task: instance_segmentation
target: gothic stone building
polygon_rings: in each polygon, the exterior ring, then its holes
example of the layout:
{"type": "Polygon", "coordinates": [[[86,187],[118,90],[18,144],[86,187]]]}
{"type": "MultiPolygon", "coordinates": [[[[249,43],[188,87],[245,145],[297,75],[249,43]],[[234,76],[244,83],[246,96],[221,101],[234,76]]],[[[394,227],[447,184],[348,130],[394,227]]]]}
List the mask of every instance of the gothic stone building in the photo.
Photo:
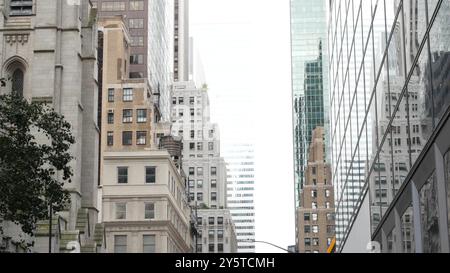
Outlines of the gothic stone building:
{"type": "MultiPolygon", "coordinates": [[[[89,0],[0,0],[0,50],[1,78],[8,79],[5,86],[1,87],[0,92],[5,93],[13,89],[21,93],[28,100],[43,101],[51,105],[70,122],[77,143],[70,148],[75,159],[71,163],[74,173],[71,184],[65,184],[71,195],[71,204],[68,210],[54,217],[52,252],[67,252],[66,246],[68,241],[78,241],[81,245],[81,251],[93,252],[102,249],[102,226],[97,223],[97,201],[99,129],[97,125],[98,90],[97,73],[97,45],[96,12],[89,0]]],[[[49,252],[48,237],[48,224],[41,222],[36,232],[34,252],[49,252]]],[[[0,240],[3,249],[12,249],[11,243],[21,238],[8,238],[0,240]]],[[[20,237],[20,232],[11,232],[20,237]]]]}

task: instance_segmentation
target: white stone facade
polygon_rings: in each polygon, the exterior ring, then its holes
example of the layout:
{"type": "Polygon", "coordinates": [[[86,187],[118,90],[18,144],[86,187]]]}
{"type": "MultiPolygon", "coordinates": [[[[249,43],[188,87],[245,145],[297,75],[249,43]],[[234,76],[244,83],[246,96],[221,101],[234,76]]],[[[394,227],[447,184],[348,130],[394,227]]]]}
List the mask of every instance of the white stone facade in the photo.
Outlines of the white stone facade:
{"type": "Polygon", "coordinates": [[[166,151],[153,150],[138,152],[105,152],[104,161],[102,194],[103,204],[102,215],[107,235],[108,252],[113,253],[121,252],[136,253],[185,253],[191,251],[190,220],[191,211],[186,198],[184,180],[177,169],[170,156],[166,151]],[[118,177],[119,173],[118,167],[128,168],[127,183],[119,183],[118,177]],[[155,168],[155,174],[154,183],[146,183],[146,166],[155,168]]]}

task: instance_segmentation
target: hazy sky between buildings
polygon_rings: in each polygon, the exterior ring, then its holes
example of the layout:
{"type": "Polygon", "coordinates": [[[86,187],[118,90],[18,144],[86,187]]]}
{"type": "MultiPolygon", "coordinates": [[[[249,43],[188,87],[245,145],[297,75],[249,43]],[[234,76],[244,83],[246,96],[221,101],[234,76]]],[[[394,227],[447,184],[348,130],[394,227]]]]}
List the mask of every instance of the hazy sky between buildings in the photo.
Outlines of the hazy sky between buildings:
{"type": "MultiPolygon", "coordinates": [[[[219,123],[223,145],[228,142],[237,141],[254,143],[256,151],[256,240],[267,241],[283,247],[295,244],[295,221],[294,200],[292,126],[290,46],[290,11],[289,0],[190,0],[190,33],[201,56],[205,72],[206,80],[210,88],[211,113],[213,121],[219,123]]],[[[257,252],[279,252],[276,248],[257,243],[257,252]]]]}

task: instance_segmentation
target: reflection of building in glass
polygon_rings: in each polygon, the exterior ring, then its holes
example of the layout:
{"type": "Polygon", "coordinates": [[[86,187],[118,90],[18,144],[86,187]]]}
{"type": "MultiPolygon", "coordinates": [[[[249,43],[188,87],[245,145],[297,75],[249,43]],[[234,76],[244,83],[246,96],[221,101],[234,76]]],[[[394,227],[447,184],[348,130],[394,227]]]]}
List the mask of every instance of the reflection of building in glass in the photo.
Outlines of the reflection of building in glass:
{"type": "Polygon", "coordinates": [[[448,14],[450,1],[407,1],[388,0],[384,1],[354,1],[350,7],[346,1],[331,1],[329,6],[330,22],[345,22],[341,24],[329,23],[330,71],[331,135],[333,174],[337,191],[337,252],[365,252],[369,241],[376,241],[381,244],[382,252],[449,252],[449,218],[446,203],[450,202],[448,186],[450,139],[449,105],[450,25],[448,14]],[[347,200],[345,192],[351,192],[350,175],[355,169],[347,169],[348,164],[359,164],[364,162],[359,175],[363,180],[360,191],[356,192],[357,201],[347,200]],[[348,11],[358,16],[347,17],[348,11]],[[366,139],[369,144],[363,148],[366,139]],[[348,33],[344,38],[341,33],[348,33]]]}
{"type": "Polygon", "coordinates": [[[327,91],[327,74],[322,72],[327,71],[327,60],[326,55],[327,51],[326,34],[326,1],[291,0],[292,66],[293,91],[294,107],[294,143],[295,181],[296,207],[300,202],[299,197],[300,191],[304,182],[304,172],[307,160],[307,153],[311,140],[312,130],[317,126],[324,126],[324,122],[327,118],[324,109],[324,100],[327,101],[328,94],[327,91]]]}

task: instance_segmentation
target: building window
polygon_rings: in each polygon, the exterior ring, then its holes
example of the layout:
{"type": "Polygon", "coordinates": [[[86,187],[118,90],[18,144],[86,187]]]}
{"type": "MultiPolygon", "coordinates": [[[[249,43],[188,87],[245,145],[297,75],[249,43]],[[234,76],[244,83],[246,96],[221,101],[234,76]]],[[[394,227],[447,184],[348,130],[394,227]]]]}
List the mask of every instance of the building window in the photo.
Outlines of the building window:
{"type": "Polygon", "coordinates": [[[208,145],[208,149],[209,151],[213,151],[214,149],[214,143],[213,142],[209,142],[208,145]]]}
{"type": "Polygon", "coordinates": [[[118,183],[121,184],[127,184],[128,182],[128,167],[118,167],[118,183]]]}
{"type": "Polygon", "coordinates": [[[203,193],[197,193],[197,201],[203,201],[203,193]]]}
{"type": "Polygon", "coordinates": [[[211,195],[211,201],[213,202],[217,201],[217,193],[216,192],[212,192],[211,195]]]}
{"type": "Polygon", "coordinates": [[[144,55],[140,54],[132,54],[134,55],[130,55],[130,64],[136,64],[134,65],[140,64],[144,64],[144,55]]]}
{"type": "Polygon", "coordinates": [[[332,208],[331,207],[331,203],[330,202],[326,202],[325,204],[325,208],[328,209],[332,208]]]}
{"type": "Polygon", "coordinates": [[[215,245],[213,244],[209,244],[209,251],[210,253],[214,253],[215,251],[215,245]]]}
{"type": "Polygon", "coordinates": [[[307,225],[305,225],[304,228],[304,233],[307,234],[311,233],[311,226],[307,225]]]}
{"type": "Polygon", "coordinates": [[[146,167],[146,183],[148,184],[152,184],[156,183],[156,167],[146,167]]]}
{"type": "Polygon", "coordinates": [[[174,97],[172,99],[172,104],[175,105],[177,104],[177,99],[178,98],[174,97]]]}
{"type": "Polygon", "coordinates": [[[332,238],[327,238],[327,246],[329,247],[330,246],[332,242],[332,238]]]}
{"type": "Polygon", "coordinates": [[[192,108],[190,110],[190,116],[193,117],[195,116],[195,110],[196,109],[192,108]]]}
{"type": "Polygon", "coordinates": [[[218,245],[218,252],[221,253],[224,251],[224,245],[220,243],[218,245]]]}
{"type": "Polygon", "coordinates": [[[197,188],[201,188],[199,189],[203,188],[203,180],[198,180],[197,183],[197,188]]]}
{"type": "Polygon", "coordinates": [[[197,247],[197,253],[202,253],[203,251],[203,250],[202,246],[203,248],[202,244],[198,244],[197,247]]]}
{"type": "Polygon", "coordinates": [[[211,174],[212,176],[216,176],[217,174],[217,167],[211,167],[211,174]]]}
{"type": "Polygon", "coordinates": [[[155,219],[155,204],[153,203],[145,203],[145,218],[146,220],[150,220],[155,219]]]}
{"type": "Polygon", "coordinates": [[[328,199],[331,195],[331,191],[329,190],[325,190],[325,195],[328,199]]]}
{"type": "Polygon", "coordinates": [[[311,205],[312,205],[312,209],[317,209],[317,202],[312,202],[311,205]]]}
{"type": "Polygon", "coordinates": [[[184,103],[184,97],[179,97],[178,100],[180,105],[183,105],[184,103]]]}
{"type": "Polygon", "coordinates": [[[219,225],[223,225],[224,221],[224,218],[222,217],[218,217],[217,220],[217,224],[219,225]]]}
{"type": "Polygon", "coordinates": [[[333,225],[328,225],[327,228],[327,233],[330,234],[334,234],[335,232],[335,226],[333,225]]]}
{"type": "Polygon", "coordinates": [[[197,145],[197,150],[199,151],[203,151],[203,143],[202,142],[198,142],[197,145]]]}
{"type": "Polygon", "coordinates": [[[137,122],[139,123],[143,123],[147,122],[147,110],[145,109],[138,109],[137,112],[137,122]]]}
{"type": "Polygon", "coordinates": [[[146,145],[147,143],[147,132],[143,131],[138,131],[137,133],[136,131],[137,145],[146,145]]]}
{"type": "Polygon", "coordinates": [[[145,45],[144,41],[144,37],[142,36],[132,36],[131,39],[131,46],[136,47],[143,47],[145,45]]]}
{"type": "Polygon", "coordinates": [[[197,170],[197,175],[199,176],[203,176],[203,168],[202,167],[198,167],[197,170]]]}
{"type": "Polygon", "coordinates": [[[144,28],[144,19],[129,19],[129,29],[140,29],[144,28]]]}
{"type": "Polygon", "coordinates": [[[202,217],[198,217],[197,220],[197,225],[201,226],[203,224],[202,217]]]}
{"type": "Polygon", "coordinates": [[[114,102],[115,100],[115,89],[113,88],[109,88],[108,91],[108,102],[114,102]]]}
{"type": "Polygon", "coordinates": [[[144,78],[144,73],[142,72],[130,72],[129,74],[129,78],[132,79],[137,79],[144,78]]]}
{"type": "Polygon", "coordinates": [[[313,246],[319,246],[319,238],[313,238],[313,242],[312,240],[313,246]]]}
{"type": "Polygon", "coordinates": [[[190,132],[190,138],[193,139],[195,138],[195,132],[196,131],[192,130],[190,132]]]}
{"type": "Polygon", "coordinates": [[[194,105],[195,103],[195,97],[191,97],[189,98],[190,104],[190,105],[194,105]]]}
{"type": "Polygon", "coordinates": [[[114,113],[113,111],[109,111],[107,116],[107,120],[108,124],[114,124],[114,113]]]}
{"type": "Polygon", "coordinates": [[[335,214],[333,213],[327,213],[326,218],[327,216],[327,221],[334,221],[335,219],[335,214]]]}
{"type": "Polygon", "coordinates": [[[125,3],[124,1],[120,1],[112,2],[114,1],[110,1],[106,2],[102,2],[101,10],[104,11],[125,11],[125,3]]]}
{"type": "Polygon", "coordinates": [[[310,213],[304,213],[304,221],[310,221],[310,213]]]}
{"type": "Polygon", "coordinates": [[[27,16],[32,15],[33,1],[31,0],[10,0],[10,16],[27,16]]]}
{"type": "Polygon", "coordinates": [[[131,146],[133,143],[133,132],[129,131],[124,131],[122,134],[122,144],[125,146],[131,146]]]}
{"type": "Polygon", "coordinates": [[[311,239],[309,238],[305,238],[304,243],[305,241],[305,247],[310,247],[311,245],[311,239]]]}
{"type": "Polygon", "coordinates": [[[311,193],[311,197],[313,198],[317,198],[317,191],[316,190],[312,190],[311,193]]]}
{"type": "Polygon", "coordinates": [[[312,227],[312,231],[315,235],[316,234],[319,232],[319,226],[315,225],[313,226],[312,227]]]}
{"type": "Polygon", "coordinates": [[[107,145],[109,146],[113,146],[114,144],[114,133],[112,131],[108,131],[107,134],[107,145]]]}
{"type": "Polygon", "coordinates": [[[195,151],[195,143],[190,143],[189,147],[190,149],[190,151],[195,151]]]}
{"type": "Polygon", "coordinates": [[[189,202],[196,200],[195,199],[195,193],[190,193],[189,196],[189,202]]]}
{"type": "Polygon", "coordinates": [[[312,167],[312,174],[315,175],[316,175],[317,171],[316,172],[316,167],[312,167]]]}
{"type": "Polygon", "coordinates": [[[312,216],[312,221],[318,221],[318,214],[317,213],[313,213],[312,216]]]}
{"type": "Polygon", "coordinates": [[[189,167],[189,175],[195,175],[195,168],[193,167],[189,167]]]}
{"type": "Polygon", "coordinates": [[[123,123],[132,123],[133,121],[133,110],[131,109],[124,109],[123,112],[123,123]]]}
{"type": "Polygon", "coordinates": [[[130,1],[129,6],[129,10],[132,11],[143,11],[144,9],[144,1],[140,0],[142,1],[130,1]]]}
{"type": "Polygon", "coordinates": [[[213,217],[209,217],[208,220],[209,225],[214,225],[215,223],[215,218],[213,217]]]}
{"type": "Polygon", "coordinates": [[[212,189],[216,189],[217,187],[217,180],[211,180],[211,187],[212,189]]]}
{"type": "Polygon", "coordinates": [[[155,253],[156,251],[156,236],[154,235],[144,235],[143,238],[143,253],[155,253]]]}
{"type": "Polygon", "coordinates": [[[123,91],[123,101],[126,102],[132,102],[133,100],[133,89],[131,88],[124,88],[123,91]]]}
{"type": "Polygon", "coordinates": [[[126,218],[126,203],[116,203],[115,206],[115,212],[116,220],[125,220],[126,218]]]}
{"type": "Polygon", "coordinates": [[[125,235],[115,235],[114,238],[114,253],[127,253],[127,236],[125,235]]]}

